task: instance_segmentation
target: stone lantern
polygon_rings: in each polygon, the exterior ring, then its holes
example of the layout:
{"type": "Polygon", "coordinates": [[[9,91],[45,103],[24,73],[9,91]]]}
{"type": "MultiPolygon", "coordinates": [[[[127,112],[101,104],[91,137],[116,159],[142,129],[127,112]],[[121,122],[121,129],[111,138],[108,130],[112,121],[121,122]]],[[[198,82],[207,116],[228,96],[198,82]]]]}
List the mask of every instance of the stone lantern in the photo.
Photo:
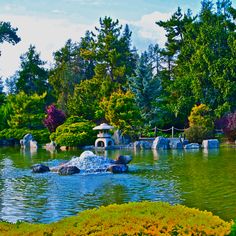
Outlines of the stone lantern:
{"type": "Polygon", "coordinates": [[[103,123],[98,126],[94,127],[93,130],[98,130],[99,132],[97,136],[97,138],[95,142],[95,148],[100,147],[105,148],[110,147],[114,145],[114,141],[111,137],[111,133],[110,135],[109,130],[114,128],[114,127],[109,125],[105,123],[103,123]]]}

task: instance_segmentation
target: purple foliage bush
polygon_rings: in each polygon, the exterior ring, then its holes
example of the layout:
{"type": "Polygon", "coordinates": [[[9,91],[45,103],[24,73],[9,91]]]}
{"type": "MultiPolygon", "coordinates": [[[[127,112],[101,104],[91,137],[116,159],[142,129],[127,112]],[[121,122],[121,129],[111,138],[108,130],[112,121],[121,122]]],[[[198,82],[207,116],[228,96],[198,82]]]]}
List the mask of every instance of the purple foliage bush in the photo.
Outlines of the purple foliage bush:
{"type": "Polygon", "coordinates": [[[55,132],[56,128],[65,122],[66,118],[64,112],[56,108],[54,104],[48,106],[46,112],[47,112],[47,116],[44,120],[44,124],[48,129],[51,132],[55,132]]]}
{"type": "Polygon", "coordinates": [[[223,129],[224,132],[226,136],[230,141],[234,141],[236,138],[236,111],[232,113],[231,113],[224,117],[220,119],[216,122],[216,124],[219,128],[223,129]]]}

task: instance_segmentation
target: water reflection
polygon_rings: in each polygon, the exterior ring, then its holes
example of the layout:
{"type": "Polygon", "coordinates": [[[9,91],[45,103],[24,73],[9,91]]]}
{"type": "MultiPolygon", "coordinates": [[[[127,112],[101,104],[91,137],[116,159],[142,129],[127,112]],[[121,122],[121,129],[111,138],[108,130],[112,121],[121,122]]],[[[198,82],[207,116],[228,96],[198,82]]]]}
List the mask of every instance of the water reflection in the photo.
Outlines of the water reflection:
{"type": "Polygon", "coordinates": [[[37,155],[37,149],[25,149],[21,148],[20,151],[21,155],[28,158],[32,158],[32,157],[37,155]]]}
{"type": "Polygon", "coordinates": [[[203,154],[204,157],[213,156],[218,156],[220,151],[220,149],[219,148],[215,148],[209,149],[205,148],[203,149],[202,150],[202,151],[204,155],[203,154]]]}

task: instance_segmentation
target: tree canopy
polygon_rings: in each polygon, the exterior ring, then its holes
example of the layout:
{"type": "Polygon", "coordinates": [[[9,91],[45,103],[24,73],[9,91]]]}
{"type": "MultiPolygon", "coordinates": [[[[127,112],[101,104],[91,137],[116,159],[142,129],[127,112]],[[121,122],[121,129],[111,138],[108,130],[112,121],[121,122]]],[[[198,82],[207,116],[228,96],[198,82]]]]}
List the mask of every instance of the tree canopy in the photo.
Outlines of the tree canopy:
{"type": "Polygon", "coordinates": [[[24,91],[23,92],[29,95],[33,95],[35,93],[39,94],[39,95],[44,93],[48,88],[47,82],[48,76],[48,71],[42,67],[47,63],[40,59],[40,54],[36,52],[36,50],[35,46],[31,45],[30,46],[27,52],[20,57],[21,61],[21,67],[19,71],[17,72],[16,77],[16,88],[18,92],[24,91]]]}
{"type": "MultiPolygon", "coordinates": [[[[21,41],[20,37],[18,37],[17,33],[16,33],[18,29],[12,27],[10,22],[6,22],[0,21],[0,43],[8,42],[9,43],[13,45],[14,45],[21,41]]],[[[0,54],[1,56],[1,51],[0,54]]]]}
{"type": "MultiPolygon", "coordinates": [[[[92,31],[87,31],[79,42],[73,42],[70,38],[66,41],[64,46],[53,54],[54,62],[51,68],[45,69],[45,62],[40,59],[40,55],[36,50],[35,46],[31,45],[26,53],[21,56],[21,67],[15,74],[7,79],[5,84],[8,88],[8,94],[5,96],[0,85],[0,110],[2,114],[0,118],[0,126],[3,130],[10,125],[17,128],[24,127],[35,129],[43,124],[46,108],[53,103],[69,119],[75,116],[97,123],[104,122],[109,122],[124,133],[128,133],[133,137],[144,129],[157,127],[162,128],[174,126],[181,128],[193,127],[189,134],[198,132],[202,135],[205,131],[200,129],[202,121],[201,116],[195,114],[197,108],[208,113],[207,119],[213,126],[213,121],[222,117],[227,117],[228,113],[234,114],[236,109],[236,9],[233,8],[230,0],[217,0],[215,4],[212,0],[203,0],[199,14],[195,15],[189,9],[185,12],[179,7],[168,20],[155,22],[166,31],[166,42],[164,47],[160,48],[158,44],[150,45],[144,52],[138,52],[132,44],[132,33],[128,25],[121,25],[118,19],[114,21],[109,15],[99,19],[98,26],[92,31]],[[198,120],[192,125],[192,120],[188,118],[193,116],[198,120]],[[33,113],[31,109],[35,109],[40,117],[33,113]],[[28,112],[30,121],[26,119],[28,112]]],[[[10,23],[0,22],[0,42],[17,43],[20,39],[16,34],[18,28],[12,28],[10,23]]],[[[57,127],[53,125],[52,132],[56,131],[57,127]]]]}

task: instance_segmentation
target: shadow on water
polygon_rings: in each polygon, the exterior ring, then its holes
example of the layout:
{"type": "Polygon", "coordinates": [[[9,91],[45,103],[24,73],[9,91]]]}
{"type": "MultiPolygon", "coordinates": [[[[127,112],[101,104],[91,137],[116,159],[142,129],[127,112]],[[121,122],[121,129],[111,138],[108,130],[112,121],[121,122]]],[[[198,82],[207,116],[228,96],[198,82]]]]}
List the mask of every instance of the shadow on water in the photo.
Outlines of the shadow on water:
{"type": "Polygon", "coordinates": [[[111,150],[97,154],[114,159],[121,155],[133,155],[133,160],[129,166],[129,172],[125,174],[97,173],[98,174],[78,174],[71,176],[60,176],[55,173],[35,174],[31,173],[30,166],[36,163],[43,163],[50,166],[54,166],[67,161],[73,156],[79,156],[82,152],[78,150],[51,153],[41,149],[34,153],[23,152],[18,148],[0,148],[0,219],[15,222],[18,220],[47,223],[56,221],[66,216],[74,215],[83,210],[114,203],[123,203],[131,201],[140,201],[144,200],[157,201],[166,201],[173,204],[180,203],[188,206],[211,211],[215,214],[227,220],[235,218],[236,214],[236,180],[235,176],[236,164],[236,150],[224,148],[206,151],[202,150],[183,151],[183,150],[160,151],[142,150],[134,152],[130,150],[111,150]]]}

